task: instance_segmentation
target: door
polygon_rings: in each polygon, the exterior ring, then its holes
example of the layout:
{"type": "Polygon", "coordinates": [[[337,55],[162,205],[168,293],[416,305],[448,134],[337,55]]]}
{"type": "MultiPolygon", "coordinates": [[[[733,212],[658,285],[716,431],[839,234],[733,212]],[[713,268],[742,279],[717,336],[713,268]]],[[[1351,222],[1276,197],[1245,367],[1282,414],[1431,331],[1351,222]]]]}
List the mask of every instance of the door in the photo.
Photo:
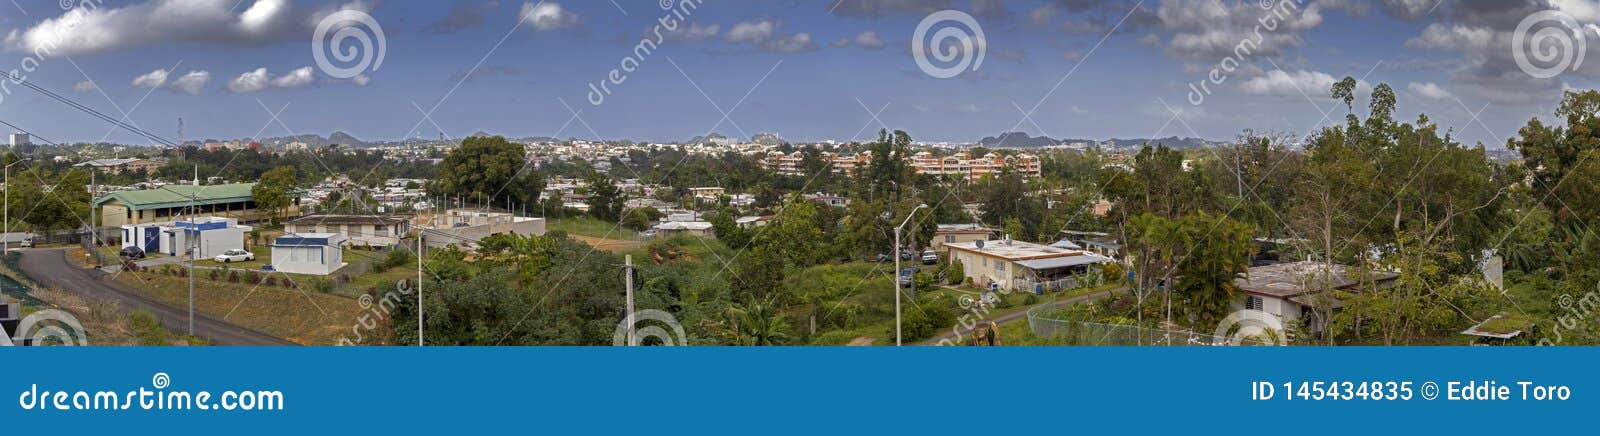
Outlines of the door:
{"type": "Polygon", "coordinates": [[[143,234],[143,243],[139,246],[147,253],[160,253],[160,229],[156,227],[145,227],[143,234]]]}

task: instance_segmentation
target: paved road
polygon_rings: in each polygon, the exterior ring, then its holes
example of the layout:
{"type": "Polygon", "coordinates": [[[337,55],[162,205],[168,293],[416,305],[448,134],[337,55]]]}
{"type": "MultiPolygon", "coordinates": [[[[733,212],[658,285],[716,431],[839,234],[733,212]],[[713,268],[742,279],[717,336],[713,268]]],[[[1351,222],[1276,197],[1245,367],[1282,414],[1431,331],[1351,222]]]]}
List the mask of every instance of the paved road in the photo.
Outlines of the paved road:
{"type": "MultiPolygon", "coordinates": [[[[126,313],[133,310],[143,310],[154,314],[166,328],[174,332],[187,331],[188,309],[171,306],[127,288],[120,283],[102,278],[106,275],[98,270],[82,269],[70,264],[66,259],[64,250],[56,249],[24,250],[20,263],[22,272],[42,285],[59,289],[86,298],[114,302],[119,311],[126,313]]],[[[269,345],[297,345],[289,341],[197,313],[194,321],[195,335],[218,345],[264,346],[269,345]]]]}
{"type": "MultiPolygon", "coordinates": [[[[1035,308],[1053,309],[1096,300],[1107,297],[1113,293],[1127,291],[1126,287],[1112,290],[1050,302],[1035,306],[1035,308]]],[[[957,337],[965,338],[972,333],[971,329],[960,328],[960,330],[945,330],[942,334],[916,344],[926,346],[939,345],[941,341],[948,340],[958,343],[957,337]]],[[[988,319],[982,319],[981,323],[986,324],[992,321],[999,325],[1004,325],[1021,320],[1026,319],[1029,309],[1009,313],[988,319]]]]}

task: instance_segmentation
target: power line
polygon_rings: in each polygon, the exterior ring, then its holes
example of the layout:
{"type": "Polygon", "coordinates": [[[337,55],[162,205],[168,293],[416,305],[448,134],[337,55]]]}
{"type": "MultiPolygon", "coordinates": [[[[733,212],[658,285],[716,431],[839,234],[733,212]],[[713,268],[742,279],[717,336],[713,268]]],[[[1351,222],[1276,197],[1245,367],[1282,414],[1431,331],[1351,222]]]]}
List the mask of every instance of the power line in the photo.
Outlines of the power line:
{"type": "Polygon", "coordinates": [[[175,148],[180,147],[176,143],[107,115],[42,87],[34,84],[8,72],[0,72],[8,79],[73,108],[101,119],[115,126],[156,142],[175,148]]]}
{"type": "Polygon", "coordinates": [[[31,139],[35,139],[46,143],[53,146],[59,146],[59,144],[39,136],[27,130],[3,120],[0,120],[0,124],[3,124],[21,133],[27,134],[31,139]]]}

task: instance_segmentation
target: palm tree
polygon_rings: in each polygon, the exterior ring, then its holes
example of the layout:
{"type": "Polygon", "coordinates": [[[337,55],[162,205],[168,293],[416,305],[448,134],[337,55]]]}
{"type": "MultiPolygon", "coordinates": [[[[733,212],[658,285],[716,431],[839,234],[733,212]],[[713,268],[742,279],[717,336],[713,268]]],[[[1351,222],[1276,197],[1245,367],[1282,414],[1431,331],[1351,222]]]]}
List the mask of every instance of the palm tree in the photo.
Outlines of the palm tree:
{"type": "Polygon", "coordinates": [[[777,311],[773,300],[769,298],[740,305],[729,306],[725,311],[721,328],[723,336],[734,345],[747,346],[767,346],[782,345],[789,340],[791,327],[787,319],[777,311]]]}

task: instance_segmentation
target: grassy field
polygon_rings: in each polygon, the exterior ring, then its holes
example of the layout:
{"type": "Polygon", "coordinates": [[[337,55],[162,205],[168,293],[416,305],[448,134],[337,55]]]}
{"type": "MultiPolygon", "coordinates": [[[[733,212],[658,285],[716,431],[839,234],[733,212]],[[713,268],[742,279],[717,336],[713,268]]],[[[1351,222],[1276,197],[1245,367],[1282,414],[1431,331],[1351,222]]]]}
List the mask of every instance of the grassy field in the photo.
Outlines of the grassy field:
{"type": "MultiPolygon", "coordinates": [[[[242,325],[305,345],[335,345],[341,337],[349,334],[363,310],[355,299],[319,292],[305,288],[297,289],[214,280],[203,274],[197,274],[195,301],[197,310],[212,317],[242,325]]],[[[148,272],[118,275],[117,280],[139,290],[163,302],[177,306],[188,306],[188,278],[148,272]]]]}
{"type": "Polygon", "coordinates": [[[579,235],[600,238],[619,240],[637,241],[641,239],[636,231],[620,227],[615,223],[606,222],[586,217],[570,218],[552,219],[547,221],[547,231],[555,231],[560,230],[572,235],[579,235]]]}

